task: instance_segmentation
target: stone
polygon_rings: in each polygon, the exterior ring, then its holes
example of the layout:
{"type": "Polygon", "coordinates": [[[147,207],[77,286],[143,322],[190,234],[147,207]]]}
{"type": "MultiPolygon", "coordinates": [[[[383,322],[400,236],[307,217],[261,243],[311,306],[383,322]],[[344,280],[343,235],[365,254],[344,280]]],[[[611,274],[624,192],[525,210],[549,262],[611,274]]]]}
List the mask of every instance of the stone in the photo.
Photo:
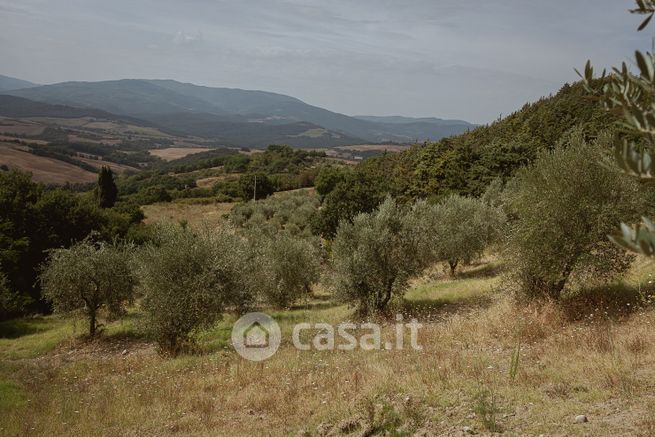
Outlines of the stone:
{"type": "Polygon", "coordinates": [[[584,423],[588,422],[588,420],[587,416],[583,415],[577,415],[574,420],[576,424],[577,423],[584,423]]]}

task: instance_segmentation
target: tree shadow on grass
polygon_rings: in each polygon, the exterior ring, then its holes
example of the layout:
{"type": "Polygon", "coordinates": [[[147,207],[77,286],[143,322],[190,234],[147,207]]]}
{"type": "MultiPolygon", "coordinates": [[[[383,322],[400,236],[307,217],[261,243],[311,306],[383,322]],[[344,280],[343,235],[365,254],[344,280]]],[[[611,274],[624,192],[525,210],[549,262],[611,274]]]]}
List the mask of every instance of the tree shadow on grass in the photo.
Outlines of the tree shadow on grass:
{"type": "Polygon", "coordinates": [[[488,308],[493,302],[493,297],[486,295],[481,296],[473,296],[456,300],[448,299],[406,299],[399,303],[398,309],[405,317],[411,317],[423,320],[439,319],[449,315],[455,314],[475,309],[488,308]]]}
{"type": "Polygon", "coordinates": [[[584,288],[564,294],[561,300],[561,305],[565,315],[570,321],[577,321],[587,319],[604,319],[618,321],[624,319],[634,312],[648,304],[655,295],[655,289],[651,286],[645,287],[641,289],[621,283],[584,288]]]}
{"type": "Polygon", "coordinates": [[[320,310],[327,309],[339,306],[341,303],[334,301],[328,301],[299,303],[295,304],[290,307],[290,310],[320,310]]]}
{"type": "Polygon", "coordinates": [[[495,277],[500,275],[504,270],[504,266],[500,264],[488,263],[483,264],[475,265],[470,268],[463,271],[458,272],[453,279],[481,279],[495,277]]]}
{"type": "Polygon", "coordinates": [[[35,317],[31,318],[25,318],[9,320],[0,322],[0,338],[9,339],[16,339],[28,335],[44,332],[52,328],[52,321],[42,317],[35,317]]]}

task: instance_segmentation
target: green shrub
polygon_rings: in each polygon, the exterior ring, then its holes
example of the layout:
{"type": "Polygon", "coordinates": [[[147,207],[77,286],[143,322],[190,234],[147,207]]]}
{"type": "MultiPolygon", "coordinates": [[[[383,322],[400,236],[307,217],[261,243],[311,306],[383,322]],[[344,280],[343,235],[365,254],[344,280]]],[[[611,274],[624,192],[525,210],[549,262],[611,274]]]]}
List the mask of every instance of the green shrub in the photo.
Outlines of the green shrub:
{"type": "Polygon", "coordinates": [[[132,196],[132,199],[141,205],[146,205],[161,202],[170,202],[173,198],[163,185],[152,185],[154,186],[149,186],[141,190],[136,194],[132,196]]]}
{"type": "Polygon", "coordinates": [[[25,302],[25,298],[20,296],[9,288],[6,276],[0,271],[0,321],[15,315],[21,310],[25,302]]]}
{"type": "Polygon", "coordinates": [[[110,240],[127,232],[131,219],[123,216],[112,208],[102,209],[98,208],[91,194],[81,195],[62,189],[47,190],[44,185],[32,182],[30,174],[17,171],[0,172],[0,265],[8,281],[8,287],[20,302],[30,301],[27,310],[47,311],[51,308],[41,297],[41,288],[38,279],[39,266],[45,261],[48,249],[54,248],[69,247],[76,242],[82,240],[94,231],[99,232],[102,238],[110,240]]]}
{"type": "MultiPolygon", "coordinates": [[[[242,194],[239,185],[238,179],[226,179],[215,183],[212,188],[213,193],[218,196],[222,196],[229,199],[230,201],[234,199],[240,198],[242,194]]],[[[246,198],[249,199],[252,197],[252,194],[246,198]]]]}
{"type": "Polygon", "coordinates": [[[239,194],[242,199],[263,199],[269,196],[275,191],[273,183],[265,173],[249,173],[241,176],[238,182],[239,194]]]}
{"type": "Polygon", "coordinates": [[[192,188],[187,188],[180,190],[176,190],[172,191],[171,196],[173,199],[190,198],[206,198],[214,196],[213,190],[208,188],[198,187],[192,188]]]}
{"type": "Polygon", "coordinates": [[[351,221],[357,214],[374,211],[385,198],[376,179],[364,173],[357,172],[349,175],[344,181],[338,183],[334,188],[325,198],[321,209],[313,216],[311,221],[312,231],[328,239],[333,239],[342,220],[351,221]]]}
{"type": "Polygon", "coordinates": [[[331,192],[339,183],[344,181],[349,173],[349,169],[345,167],[341,166],[328,165],[322,167],[315,179],[314,183],[316,190],[321,196],[325,196],[331,192]]]}

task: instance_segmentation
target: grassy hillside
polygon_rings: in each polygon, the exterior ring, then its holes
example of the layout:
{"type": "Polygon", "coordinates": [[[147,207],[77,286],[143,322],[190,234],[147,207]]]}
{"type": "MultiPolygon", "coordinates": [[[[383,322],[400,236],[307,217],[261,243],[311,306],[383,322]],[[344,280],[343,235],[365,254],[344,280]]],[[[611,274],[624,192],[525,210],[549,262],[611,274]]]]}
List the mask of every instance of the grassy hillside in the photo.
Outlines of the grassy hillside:
{"type": "MultiPolygon", "coordinates": [[[[286,340],[275,356],[263,364],[244,361],[231,350],[229,336],[235,316],[230,314],[212,328],[198,335],[199,348],[206,353],[172,358],[161,357],[141,333],[143,315],[135,309],[124,320],[107,324],[103,338],[91,342],[78,337],[85,330],[82,322],[51,316],[0,323],[0,412],[3,416],[0,432],[5,435],[240,435],[361,435],[367,430],[376,435],[465,435],[464,426],[483,436],[493,431],[519,435],[652,435],[655,429],[652,389],[655,357],[654,314],[651,308],[615,319],[602,317],[576,322],[569,319],[558,307],[516,307],[497,292],[499,264],[487,262],[468,267],[459,280],[452,280],[435,271],[416,282],[406,296],[404,315],[417,317],[424,326],[419,333],[423,351],[328,351],[299,352],[286,340]],[[588,423],[575,423],[576,415],[587,415],[588,423]]],[[[338,322],[352,318],[351,309],[331,302],[319,291],[313,298],[286,311],[270,311],[281,326],[284,338],[289,338],[292,325],[299,322],[338,322]]],[[[650,266],[641,261],[633,271],[632,282],[644,281],[650,266]]],[[[384,336],[392,335],[393,326],[385,321],[384,336]]]]}

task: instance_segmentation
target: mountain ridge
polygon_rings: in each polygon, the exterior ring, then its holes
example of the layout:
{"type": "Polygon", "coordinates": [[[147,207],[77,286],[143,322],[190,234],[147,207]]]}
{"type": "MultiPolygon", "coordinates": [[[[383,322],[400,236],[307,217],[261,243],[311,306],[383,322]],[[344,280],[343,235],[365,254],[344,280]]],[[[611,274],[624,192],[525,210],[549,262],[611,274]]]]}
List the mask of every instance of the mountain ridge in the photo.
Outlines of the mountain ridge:
{"type": "Polygon", "coordinates": [[[0,75],[0,92],[8,91],[26,88],[39,86],[38,84],[24,80],[2,75],[0,75]]]}
{"type": "MultiPolygon", "coordinates": [[[[265,91],[210,87],[170,80],[152,79],[123,79],[110,81],[90,82],[71,81],[7,91],[7,94],[47,103],[78,107],[96,108],[114,114],[131,116],[158,124],[165,118],[169,129],[190,134],[190,125],[199,129],[199,135],[214,136],[231,123],[239,124],[247,137],[251,124],[278,125],[305,123],[314,124],[312,135],[318,135],[320,127],[329,133],[324,137],[327,148],[335,144],[334,139],[340,136],[348,139],[337,144],[364,142],[396,142],[405,143],[424,140],[435,140],[465,132],[475,126],[459,120],[439,123],[427,119],[405,124],[370,120],[353,117],[308,104],[292,96],[265,91]]],[[[320,147],[320,141],[313,137],[312,147],[320,147]]],[[[253,126],[252,130],[262,130],[253,126]]]]}

